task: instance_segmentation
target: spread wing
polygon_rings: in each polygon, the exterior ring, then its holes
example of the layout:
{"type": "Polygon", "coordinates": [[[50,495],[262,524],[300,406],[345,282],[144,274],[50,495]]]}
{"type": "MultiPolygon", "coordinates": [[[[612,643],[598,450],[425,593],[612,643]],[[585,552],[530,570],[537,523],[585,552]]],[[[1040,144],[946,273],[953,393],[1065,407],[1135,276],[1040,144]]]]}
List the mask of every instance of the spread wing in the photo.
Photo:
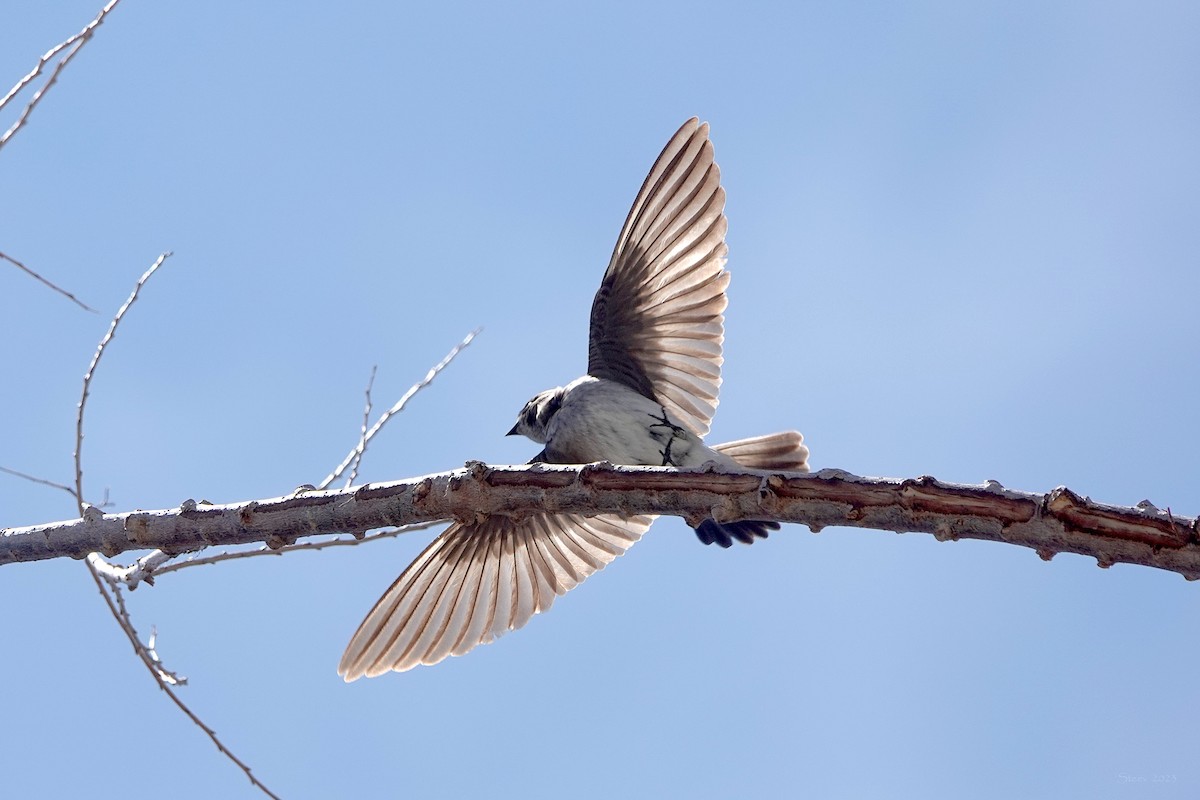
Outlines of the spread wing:
{"type": "Polygon", "coordinates": [[[722,359],[723,319],[729,275],[724,269],[727,256],[724,194],[706,125],[693,118],[684,124],[665,147],[639,191],[620,234],[591,313],[588,374],[617,381],[662,404],[697,435],[707,434],[717,403],[722,359]]]}
{"type": "Polygon", "coordinates": [[[540,513],[518,520],[496,515],[473,525],[453,524],[435,539],[383,595],[358,628],[341,659],[337,672],[348,682],[364,676],[373,677],[392,670],[404,671],[421,664],[432,665],[451,655],[458,656],[525,625],[533,615],[548,610],[554,600],[621,555],[641,537],[654,518],[650,516],[620,517],[612,515],[589,517],[540,513]]]}

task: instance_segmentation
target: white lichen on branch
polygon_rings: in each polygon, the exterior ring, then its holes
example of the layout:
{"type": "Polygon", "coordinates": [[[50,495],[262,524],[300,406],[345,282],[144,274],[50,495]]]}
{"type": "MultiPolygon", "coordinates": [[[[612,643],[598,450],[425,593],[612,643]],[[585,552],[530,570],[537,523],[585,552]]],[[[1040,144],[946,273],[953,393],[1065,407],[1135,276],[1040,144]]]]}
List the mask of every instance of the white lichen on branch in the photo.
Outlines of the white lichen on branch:
{"type": "Polygon", "coordinates": [[[694,524],[708,515],[720,520],[759,519],[805,524],[815,531],[831,525],[934,534],[939,540],[980,539],[1027,546],[1046,559],[1062,551],[1095,557],[1102,567],[1123,562],[1174,571],[1190,579],[1200,578],[1200,535],[1195,518],[1182,517],[1145,503],[1133,508],[1099,504],[1061,487],[1045,494],[1008,490],[993,481],[983,485],[947,484],[928,477],[904,480],[860,477],[837,469],[810,474],[635,467],[538,465],[493,467],[474,462],[465,469],[401,481],[337,490],[303,491],[288,496],[220,505],[203,505],[188,501],[173,509],[112,514],[90,513],[87,518],[0,531],[0,564],[67,556],[81,558],[96,550],[110,556],[132,550],[157,548],[175,554],[207,545],[261,542],[279,548],[306,536],[344,532],[354,533],[439,519],[470,519],[489,514],[520,516],[536,510],[576,513],[647,513],[679,516],[694,524]]]}

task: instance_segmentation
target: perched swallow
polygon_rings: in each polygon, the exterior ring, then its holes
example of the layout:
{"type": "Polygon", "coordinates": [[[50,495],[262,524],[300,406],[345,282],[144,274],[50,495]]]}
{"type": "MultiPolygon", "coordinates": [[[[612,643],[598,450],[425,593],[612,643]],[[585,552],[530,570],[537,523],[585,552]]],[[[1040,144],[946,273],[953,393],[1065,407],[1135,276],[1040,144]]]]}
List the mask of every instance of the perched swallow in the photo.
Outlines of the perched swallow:
{"type": "MultiPolygon", "coordinates": [[[[591,310],[588,373],[567,385],[539,393],[524,406],[512,431],[545,446],[532,462],[576,464],[605,461],[616,464],[694,467],[710,462],[728,466],[806,472],[808,451],[799,432],[785,432],[709,447],[703,443],[718,402],[727,285],[725,196],[706,125],[692,118],[676,132],[657,159],[632,205],[591,310]]],[[[655,517],[535,513],[522,519],[496,515],[476,524],[452,523],[396,580],[358,627],[337,669],[346,681],[434,664],[515,630],[638,541],[655,517]]],[[[708,518],[695,529],[701,542],[729,547],[735,539],[748,544],[780,526],[768,521],[717,522],[708,518]]]]}

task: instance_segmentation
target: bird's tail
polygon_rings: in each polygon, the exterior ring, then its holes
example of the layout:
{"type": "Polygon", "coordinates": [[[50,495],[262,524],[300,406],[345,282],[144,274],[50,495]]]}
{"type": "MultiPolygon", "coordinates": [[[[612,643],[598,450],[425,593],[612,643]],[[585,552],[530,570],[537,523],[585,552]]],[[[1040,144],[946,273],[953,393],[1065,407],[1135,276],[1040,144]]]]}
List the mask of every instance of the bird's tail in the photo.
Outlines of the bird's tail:
{"type": "MultiPolygon", "coordinates": [[[[803,436],[794,430],[718,444],[713,449],[733,459],[743,466],[756,469],[807,472],[809,450],[803,443],[803,436]]],[[[707,518],[695,530],[698,537],[704,544],[717,544],[727,549],[735,539],[749,545],[757,538],[766,538],[770,530],[778,530],[780,526],[777,522],[750,520],[720,523],[707,518]]]]}
{"type": "Polygon", "coordinates": [[[756,469],[807,472],[809,450],[803,443],[803,436],[794,430],[734,441],[714,446],[713,449],[732,458],[743,466],[756,469]]]}

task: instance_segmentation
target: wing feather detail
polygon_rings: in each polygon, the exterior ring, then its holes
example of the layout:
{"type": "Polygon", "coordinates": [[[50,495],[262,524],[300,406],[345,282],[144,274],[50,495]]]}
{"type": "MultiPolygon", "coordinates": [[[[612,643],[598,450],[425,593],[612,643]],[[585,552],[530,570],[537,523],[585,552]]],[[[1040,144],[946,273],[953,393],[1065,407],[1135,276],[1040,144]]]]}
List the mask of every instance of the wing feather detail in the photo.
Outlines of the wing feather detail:
{"type": "Polygon", "coordinates": [[[717,404],[722,359],[723,319],[729,275],[724,269],[727,256],[725,198],[706,125],[693,118],[676,132],[653,165],[628,214],[592,308],[588,373],[596,377],[617,381],[662,404],[689,429],[701,436],[707,433],[717,404]],[[676,380],[680,372],[691,376],[691,380],[676,380]]]}
{"type": "Polygon", "coordinates": [[[347,681],[438,662],[451,655],[458,656],[525,625],[532,617],[549,609],[556,597],[568,591],[625,552],[646,530],[654,517],[636,516],[627,519],[611,515],[592,517],[538,513],[520,521],[498,515],[475,525],[454,524],[438,536],[377,602],[353,636],[337,669],[347,681]]]}

